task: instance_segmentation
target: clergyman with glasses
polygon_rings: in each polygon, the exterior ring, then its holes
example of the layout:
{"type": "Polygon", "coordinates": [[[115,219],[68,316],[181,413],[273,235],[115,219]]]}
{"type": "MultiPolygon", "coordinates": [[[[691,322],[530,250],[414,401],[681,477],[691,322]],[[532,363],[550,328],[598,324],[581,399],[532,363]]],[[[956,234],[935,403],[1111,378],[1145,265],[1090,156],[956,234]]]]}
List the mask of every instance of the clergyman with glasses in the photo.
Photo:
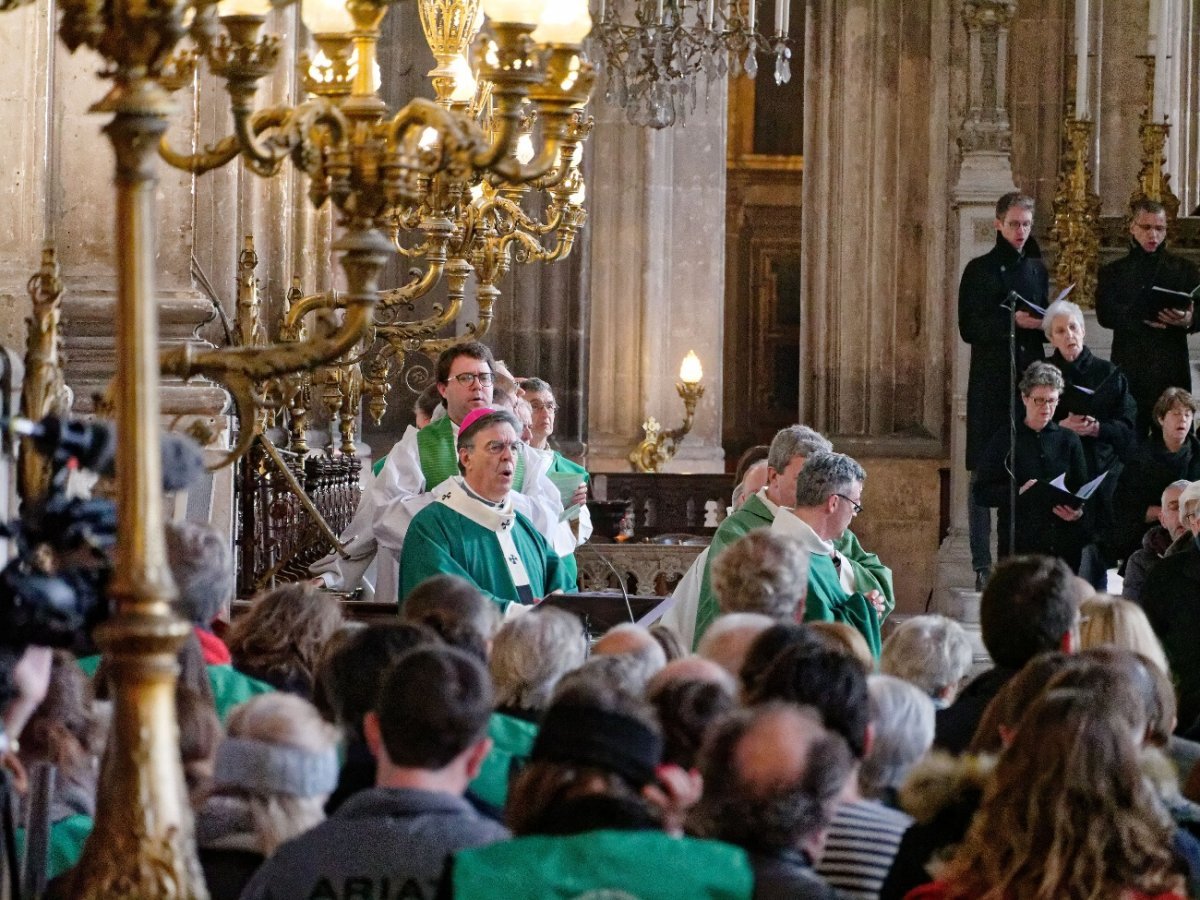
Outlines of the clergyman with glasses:
{"type": "Polygon", "coordinates": [[[1084,451],[1079,436],[1054,421],[1055,412],[1064,387],[1064,380],[1058,368],[1046,362],[1035,362],[1026,369],[1018,386],[1025,413],[1023,420],[1016,425],[1015,459],[1010,459],[1010,436],[1007,428],[997,432],[986,448],[977,469],[974,487],[976,504],[999,509],[998,549],[1001,558],[1014,554],[1037,553],[1060,557],[1078,574],[1083,549],[1091,539],[1082,511],[1063,503],[1048,509],[1028,491],[1039,481],[1048,483],[1063,475],[1067,490],[1076,491],[1087,482],[1088,473],[1084,451]],[[1009,547],[1010,497],[1010,477],[1015,478],[1018,491],[1016,504],[1015,547],[1009,547]]]}
{"type": "Polygon", "coordinates": [[[547,541],[529,519],[515,508],[513,484],[523,447],[519,438],[521,423],[510,411],[481,408],[469,412],[463,419],[457,436],[457,465],[460,474],[442,482],[435,491],[433,502],[416,514],[408,528],[401,558],[401,594],[402,598],[426,578],[441,574],[455,574],[472,582],[508,615],[554,592],[574,589],[566,569],[547,541]]]}
{"type": "MultiPolygon", "coordinates": [[[[333,556],[324,576],[326,586],[345,591],[355,590],[373,558],[377,564],[376,598],[382,602],[398,599],[395,574],[407,531],[415,515],[434,501],[433,491],[445,481],[459,474],[456,453],[456,440],[461,422],[471,411],[492,407],[496,363],[488,347],[474,340],[444,350],[436,363],[436,384],[446,412],[421,429],[410,426],[367,485],[350,528],[341,537],[353,554],[349,561],[333,556]]],[[[558,491],[546,473],[547,463],[522,451],[517,454],[513,483],[513,504],[547,539],[554,541],[563,507],[558,491]]]]}
{"type": "Polygon", "coordinates": [[[1193,302],[1189,298],[1153,291],[1156,287],[1189,294],[1200,285],[1200,271],[1195,264],[1166,250],[1168,219],[1162,204],[1144,198],[1133,205],[1130,226],[1131,240],[1127,255],[1102,267],[1098,272],[1096,315],[1100,325],[1113,331],[1111,359],[1125,374],[1138,409],[1138,438],[1144,437],[1154,425],[1153,410],[1156,401],[1166,388],[1175,387],[1192,391],[1187,335],[1200,329],[1193,302]],[[1176,304],[1161,310],[1155,296],[1176,300],[1176,304]]]}

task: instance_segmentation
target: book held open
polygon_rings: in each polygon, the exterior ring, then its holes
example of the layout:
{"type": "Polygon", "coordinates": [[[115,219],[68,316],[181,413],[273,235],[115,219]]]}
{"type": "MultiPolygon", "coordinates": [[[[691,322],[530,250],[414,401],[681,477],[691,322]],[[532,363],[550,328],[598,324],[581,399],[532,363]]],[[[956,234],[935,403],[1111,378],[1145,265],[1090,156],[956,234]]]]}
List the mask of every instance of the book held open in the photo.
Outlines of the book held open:
{"type": "Polygon", "coordinates": [[[1074,509],[1080,509],[1095,493],[1108,475],[1107,470],[1082,486],[1075,492],[1071,492],[1065,485],[1066,472],[1047,482],[1039,480],[1020,496],[1024,504],[1033,504],[1047,512],[1051,511],[1055,506],[1064,505],[1074,509]]]}

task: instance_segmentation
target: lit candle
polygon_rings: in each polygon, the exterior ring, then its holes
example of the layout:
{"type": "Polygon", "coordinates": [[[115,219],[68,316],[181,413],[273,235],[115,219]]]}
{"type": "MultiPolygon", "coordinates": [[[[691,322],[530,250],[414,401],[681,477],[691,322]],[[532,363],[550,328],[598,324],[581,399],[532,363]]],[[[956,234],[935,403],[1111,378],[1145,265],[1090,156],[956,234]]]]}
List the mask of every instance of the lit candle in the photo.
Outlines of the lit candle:
{"type": "Polygon", "coordinates": [[[1076,118],[1081,120],[1090,118],[1088,100],[1088,89],[1090,62],[1089,57],[1089,0],[1075,0],[1075,22],[1076,80],[1075,102],[1076,118]]]}
{"type": "Polygon", "coordinates": [[[693,350],[689,350],[682,362],[679,375],[681,381],[687,384],[697,384],[702,380],[703,374],[701,362],[693,350]]]}

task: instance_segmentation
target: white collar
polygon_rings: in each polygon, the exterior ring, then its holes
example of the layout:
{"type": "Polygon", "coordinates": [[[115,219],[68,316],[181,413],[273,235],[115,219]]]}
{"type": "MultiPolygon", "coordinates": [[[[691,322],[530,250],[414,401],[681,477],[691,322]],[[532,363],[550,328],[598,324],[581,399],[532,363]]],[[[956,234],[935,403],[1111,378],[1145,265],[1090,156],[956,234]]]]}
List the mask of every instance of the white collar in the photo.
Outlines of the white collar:
{"type": "Polygon", "coordinates": [[[771,530],[797,538],[808,552],[830,555],[835,551],[832,541],[827,541],[821,538],[810,525],[794,513],[791,509],[783,508],[787,514],[777,514],[771,526],[771,530]]]}
{"type": "Polygon", "coordinates": [[[757,491],[756,495],[767,508],[771,514],[773,518],[778,516],[778,512],[781,508],[771,501],[767,493],[767,488],[765,485],[757,491]]]}

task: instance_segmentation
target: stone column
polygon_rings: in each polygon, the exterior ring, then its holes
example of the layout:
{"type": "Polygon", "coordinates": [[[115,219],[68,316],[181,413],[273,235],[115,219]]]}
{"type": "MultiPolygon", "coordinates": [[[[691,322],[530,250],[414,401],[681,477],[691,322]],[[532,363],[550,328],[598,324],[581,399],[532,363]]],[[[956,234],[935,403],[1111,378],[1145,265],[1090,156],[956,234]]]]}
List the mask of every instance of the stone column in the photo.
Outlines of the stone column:
{"type": "Polygon", "coordinates": [[[680,363],[690,349],[702,359],[706,394],[697,407],[695,425],[667,470],[677,472],[724,471],[721,444],[722,354],[724,296],[726,89],[715,84],[706,108],[703,98],[686,124],[656,131],[628,124],[623,111],[598,100],[595,105],[596,127],[588,146],[594,162],[589,191],[591,243],[591,318],[588,422],[589,466],[593,471],[629,471],[627,455],[642,438],[642,421],[653,415],[666,429],[679,426],[684,407],[675,389],[680,363]]]}
{"type": "MultiPolygon", "coordinates": [[[[953,239],[954,277],[945,293],[945,321],[957,324],[957,280],[969,260],[990,250],[995,242],[995,203],[1002,194],[1014,190],[1011,162],[1012,133],[1006,108],[1007,35],[1016,7],[1016,0],[968,0],[963,6],[963,17],[967,28],[969,76],[968,113],[958,136],[963,155],[960,173],[951,195],[956,217],[953,239]]],[[[972,588],[974,576],[971,565],[966,512],[969,480],[965,467],[967,382],[970,354],[968,347],[953,331],[949,340],[952,361],[951,444],[951,528],[939,552],[934,606],[950,614],[958,614],[955,588],[972,588]]]]}

